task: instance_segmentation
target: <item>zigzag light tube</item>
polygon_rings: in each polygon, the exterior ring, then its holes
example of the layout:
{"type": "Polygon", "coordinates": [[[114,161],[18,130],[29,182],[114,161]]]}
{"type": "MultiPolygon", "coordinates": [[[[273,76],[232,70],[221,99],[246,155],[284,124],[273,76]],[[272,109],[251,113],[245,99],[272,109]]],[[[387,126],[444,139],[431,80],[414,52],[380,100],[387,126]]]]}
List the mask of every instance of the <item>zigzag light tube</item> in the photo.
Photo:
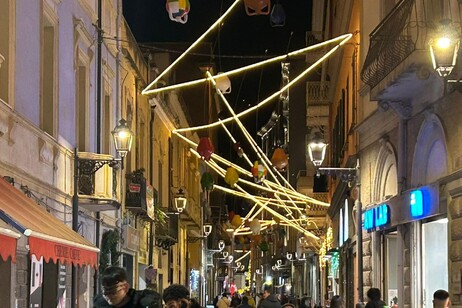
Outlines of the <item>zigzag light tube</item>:
{"type": "Polygon", "coordinates": [[[226,18],[231,12],[240,2],[240,0],[236,0],[221,17],[216,20],[214,24],[211,25],[209,29],[204,32],[193,44],[174,61],[163,71],[142,91],[142,95],[144,95],[148,94],[147,90],[149,90],[169,71],[180,61],[197,45],[202,41],[202,39],[218,25],[222,22],[222,20],[226,18]]]}
{"type": "MultiPolygon", "coordinates": [[[[347,34],[341,36],[313,45],[282,55],[278,56],[245,66],[227,72],[223,72],[218,75],[211,76],[214,80],[222,76],[230,76],[235,75],[242,72],[253,69],[275,62],[280,61],[292,56],[301,54],[305,53],[309,51],[315,50],[325,46],[343,39],[347,34]]],[[[195,80],[163,87],[155,89],[149,89],[159,80],[154,80],[143,92],[144,95],[153,94],[176,89],[190,86],[202,83],[208,80],[210,78],[203,78],[195,80]]],[[[164,72],[168,70],[172,70],[173,66],[167,68],[164,72]]]]}

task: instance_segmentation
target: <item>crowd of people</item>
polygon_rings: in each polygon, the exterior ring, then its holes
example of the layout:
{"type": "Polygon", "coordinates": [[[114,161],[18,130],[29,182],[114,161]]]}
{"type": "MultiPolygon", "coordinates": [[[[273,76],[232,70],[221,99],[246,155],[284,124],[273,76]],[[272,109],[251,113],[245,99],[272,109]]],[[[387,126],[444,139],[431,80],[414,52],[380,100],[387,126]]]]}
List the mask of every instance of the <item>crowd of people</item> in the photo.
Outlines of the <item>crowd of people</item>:
{"type": "MultiPolygon", "coordinates": [[[[126,271],[120,267],[107,267],[101,275],[102,293],[94,298],[94,308],[197,308],[201,308],[200,304],[194,299],[190,299],[190,292],[185,286],[177,284],[172,284],[163,291],[162,296],[158,293],[152,290],[147,289],[143,290],[136,290],[130,287],[127,277],[126,271]]],[[[213,304],[214,308],[322,308],[323,306],[319,304],[312,304],[310,298],[306,297],[300,299],[291,299],[283,295],[278,296],[272,293],[272,289],[270,285],[264,285],[263,292],[258,294],[254,300],[254,294],[248,293],[241,294],[235,293],[232,295],[226,292],[219,296],[215,297],[213,304]]],[[[356,308],[382,308],[389,307],[381,298],[381,291],[377,288],[372,288],[367,291],[367,303],[363,304],[362,303],[356,304],[356,308]]],[[[447,308],[451,306],[450,296],[448,292],[444,290],[437,290],[433,295],[433,308],[447,308]]],[[[345,304],[341,296],[335,295],[329,301],[327,308],[346,308],[345,304]]]]}

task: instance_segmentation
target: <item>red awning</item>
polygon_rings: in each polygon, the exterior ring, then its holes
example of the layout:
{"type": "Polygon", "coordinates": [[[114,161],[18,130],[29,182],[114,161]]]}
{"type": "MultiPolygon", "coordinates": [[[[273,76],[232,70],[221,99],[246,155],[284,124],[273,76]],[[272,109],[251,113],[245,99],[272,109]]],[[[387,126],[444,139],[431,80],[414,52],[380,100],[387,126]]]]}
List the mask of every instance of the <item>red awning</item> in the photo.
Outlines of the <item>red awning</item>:
{"type": "Polygon", "coordinates": [[[7,229],[0,227],[0,256],[5,262],[10,256],[13,263],[17,262],[16,261],[16,251],[17,239],[21,236],[20,234],[9,229],[7,229]]]}
{"type": "Polygon", "coordinates": [[[34,254],[38,258],[43,257],[46,262],[50,260],[77,265],[86,265],[97,266],[97,255],[100,250],[91,243],[44,209],[23,193],[11,185],[2,178],[0,178],[0,218],[24,234],[29,237],[29,243],[30,255],[34,254]]]}

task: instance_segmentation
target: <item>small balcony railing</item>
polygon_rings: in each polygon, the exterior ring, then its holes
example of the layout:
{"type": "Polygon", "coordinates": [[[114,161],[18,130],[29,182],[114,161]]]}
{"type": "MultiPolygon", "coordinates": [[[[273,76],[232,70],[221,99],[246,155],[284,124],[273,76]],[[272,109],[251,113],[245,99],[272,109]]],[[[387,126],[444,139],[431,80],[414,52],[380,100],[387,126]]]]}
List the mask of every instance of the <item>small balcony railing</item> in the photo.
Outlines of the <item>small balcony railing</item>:
{"type": "Polygon", "coordinates": [[[416,48],[416,42],[420,33],[414,29],[420,26],[416,23],[411,27],[411,15],[414,5],[415,0],[403,0],[397,5],[373,31],[370,35],[370,45],[361,74],[362,80],[368,85],[373,88],[410,55],[416,48]]]}

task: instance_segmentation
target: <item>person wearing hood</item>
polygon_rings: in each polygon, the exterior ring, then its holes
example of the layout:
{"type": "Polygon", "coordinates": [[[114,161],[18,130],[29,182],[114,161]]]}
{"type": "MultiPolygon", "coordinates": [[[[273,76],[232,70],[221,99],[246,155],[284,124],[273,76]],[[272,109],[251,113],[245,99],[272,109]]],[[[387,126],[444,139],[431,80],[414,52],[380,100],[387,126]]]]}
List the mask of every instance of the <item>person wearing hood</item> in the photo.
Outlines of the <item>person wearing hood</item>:
{"type": "Polygon", "coordinates": [[[261,308],[282,308],[281,304],[278,300],[275,295],[271,293],[271,285],[269,285],[265,284],[264,289],[263,296],[263,300],[262,300],[260,305],[258,306],[261,308]]]}
{"type": "Polygon", "coordinates": [[[225,291],[222,296],[220,300],[217,303],[217,307],[220,308],[228,308],[230,305],[230,301],[228,297],[228,295],[225,291]]]}

